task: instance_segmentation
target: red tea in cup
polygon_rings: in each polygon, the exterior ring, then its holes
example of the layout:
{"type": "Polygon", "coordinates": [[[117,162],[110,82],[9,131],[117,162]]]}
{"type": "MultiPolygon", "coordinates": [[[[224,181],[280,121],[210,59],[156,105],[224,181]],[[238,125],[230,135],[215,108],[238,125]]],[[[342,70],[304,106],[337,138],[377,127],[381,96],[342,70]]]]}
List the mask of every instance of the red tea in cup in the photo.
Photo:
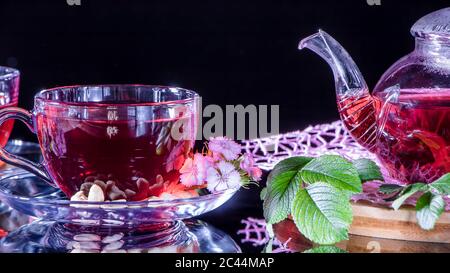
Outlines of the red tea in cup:
{"type": "MultiPolygon", "coordinates": [[[[179,171],[193,146],[195,138],[197,117],[197,93],[185,89],[168,87],[132,85],[104,85],[102,86],[80,86],[56,88],[39,92],[35,98],[35,106],[30,121],[36,130],[44,159],[45,175],[70,197],[80,191],[86,191],[86,197],[90,187],[95,183],[103,189],[105,200],[130,200],[135,201],[158,195],[170,184],[179,184],[179,171]]],[[[42,170],[39,166],[31,166],[42,170]]]]}

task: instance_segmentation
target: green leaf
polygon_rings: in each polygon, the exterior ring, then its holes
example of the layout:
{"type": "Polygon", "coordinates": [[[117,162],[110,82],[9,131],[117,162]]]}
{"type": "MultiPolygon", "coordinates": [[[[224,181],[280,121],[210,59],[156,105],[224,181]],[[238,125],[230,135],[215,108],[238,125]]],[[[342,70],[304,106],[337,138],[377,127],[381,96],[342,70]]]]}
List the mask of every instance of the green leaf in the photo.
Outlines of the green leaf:
{"type": "Polygon", "coordinates": [[[362,191],[361,181],[356,168],[350,162],[339,156],[333,155],[325,155],[314,159],[301,169],[300,175],[303,181],[310,184],[318,182],[325,182],[339,189],[348,191],[352,193],[358,193],[362,191]]]}
{"type": "Polygon", "coordinates": [[[445,202],[442,196],[434,194],[430,192],[427,192],[421,196],[418,200],[416,204],[416,217],[419,225],[422,229],[426,230],[430,230],[434,228],[436,222],[445,209],[445,202]]]}
{"type": "Polygon", "coordinates": [[[435,189],[441,194],[446,195],[450,195],[450,173],[447,173],[429,185],[434,189],[435,189]]]}
{"type": "Polygon", "coordinates": [[[267,192],[267,187],[265,187],[261,189],[260,195],[260,199],[263,200],[266,198],[267,192]]]}
{"type": "Polygon", "coordinates": [[[267,185],[267,192],[263,203],[264,217],[268,223],[273,224],[284,220],[291,212],[291,205],[296,193],[300,187],[301,180],[298,174],[299,170],[309,162],[313,159],[312,158],[306,157],[292,157],[279,162],[268,176],[267,185]]]}
{"type": "Polygon", "coordinates": [[[396,184],[383,184],[379,187],[378,191],[383,194],[387,195],[395,193],[401,191],[403,188],[403,186],[396,184]]]}
{"type": "Polygon", "coordinates": [[[348,252],[342,249],[335,246],[328,246],[324,245],[326,246],[320,246],[313,248],[307,250],[302,253],[319,253],[317,254],[324,253],[348,253],[348,252]]]}
{"type": "Polygon", "coordinates": [[[308,186],[306,189],[299,190],[293,202],[292,214],[295,223],[300,232],[306,237],[315,243],[328,245],[336,243],[340,241],[348,239],[348,230],[352,220],[352,211],[347,192],[338,189],[326,183],[318,182],[308,186]]]}
{"type": "Polygon", "coordinates": [[[384,179],[378,166],[375,162],[369,159],[358,159],[353,162],[353,164],[357,170],[357,171],[362,182],[364,182],[376,180],[384,181],[384,179]]]}
{"type": "Polygon", "coordinates": [[[395,200],[392,204],[391,206],[396,210],[398,210],[405,201],[410,197],[416,193],[421,191],[425,191],[427,189],[427,185],[423,183],[417,183],[409,185],[408,186],[404,188],[404,190],[400,193],[400,197],[395,200]]]}

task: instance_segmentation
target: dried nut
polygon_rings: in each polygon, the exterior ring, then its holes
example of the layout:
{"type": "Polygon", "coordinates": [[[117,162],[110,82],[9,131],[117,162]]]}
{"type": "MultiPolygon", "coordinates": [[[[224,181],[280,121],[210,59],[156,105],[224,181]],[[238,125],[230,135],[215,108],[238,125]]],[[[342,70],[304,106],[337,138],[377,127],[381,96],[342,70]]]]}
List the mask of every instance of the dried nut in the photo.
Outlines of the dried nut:
{"type": "Polygon", "coordinates": [[[87,176],[84,181],[85,182],[94,182],[96,178],[94,177],[96,176],[87,176]]]}
{"type": "Polygon", "coordinates": [[[122,199],[126,199],[127,197],[125,193],[117,187],[118,186],[113,185],[108,193],[108,198],[113,201],[113,200],[122,199]]]}
{"type": "Polygon", "coordinates": [[[102,202],[105,200],[103,191],[99,185],[93,184],[89,192],[88,199],[88,201],[93,202],[102,202]]]}
{"type": "Polygon", "coordinates": [[[99,235],[93,234],[83,233],[85,234],[78,234],[73,237],[73,240],[80,242],[88,242],[101,241],[101,237],[99,235]]]}
{"type": "Polygon", "coordinates": [[[150,184],[147,180],[143,178],[139,178],[136,182],[137,188],[137,194],[136,199],[139,200],[148,197],[149,193],[149,188],[150,184]]]}
{"type": "Polygon", "coordinates": [[[105,193],[107,187],[106,183],[100,180],[95,180],[94,183],[94,184],[98,185],[105,193]]]}
{"type": "Polygon", "coordinates": [[[136,192],[132,190],[128,189],[127,190],[126,188],[125,193],[128,199],[134,196],[135,194],[136,196],[136,192]]]}
{"type": "Polygon", "coordinates": [[[106,193],[108,193],[112,188],[115,184],[115,181],[109,180],[106,182],[106,193]]]}
{"type": "Polygon", "coordinates": [[[109,235],[111,236],[106,236],[102,239],[102,243],[108,244],[113,242],[121,240],[124,236],[124,234],[122,233],[116,233],[118,234],[109,235]]]}
{"type": "Polygon", "coordinates": [[[104,250],[117,250],[121,248],[124,244],[124,241],[120,240],[118,241],[116,241],[108,244],[103,247],[104,250]]]}
{"type": "Polygon", "coordinates": [[[83,191],[79,191],[73,195],[70,200],[71,201],[87,201],[87,197],[85,196],[83,191]]]}
{"type": "Polygon", "coordinates": [[[162,175],[158,174],[156,177],[156,183],[164,183],[164,180],[162,175]]]}
{"type": "Polygon", "coordinates": [[[86,182],[82,184],[80,188],[80,192],[81,191],[83,192],[85,196],[87,196],[91,187],[93,184],[93,182],[86,182]]]}

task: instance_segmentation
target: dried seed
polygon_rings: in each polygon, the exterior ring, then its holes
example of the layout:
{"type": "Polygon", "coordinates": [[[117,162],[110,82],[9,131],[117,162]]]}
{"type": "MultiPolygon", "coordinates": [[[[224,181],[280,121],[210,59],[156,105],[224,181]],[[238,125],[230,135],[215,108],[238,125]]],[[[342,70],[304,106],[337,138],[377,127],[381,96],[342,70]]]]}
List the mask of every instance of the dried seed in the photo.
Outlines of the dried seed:
{"type": "Polygon", "coordinates": [[[135,197],[139,200],[139,199],[143,199],[147,197],[148,197],[149,188],[150,184],[147,180],[143,178],[139,178],[136,182],[137,188],[137,195],[139,195],[135,197]]]}
{"type": "Polygon", "coordinates": [[[164,183],[164,180],[162,175],[158,174],[156,177],[156,183],[164,183]]]}
{"type": "Polygon", "coordinates": [[[87,201],[87,198],[83,191],[79,191],[73,195],[70,200],[73,201],[87,201]]]}
{"type": "Polygon", "coordinates": [[[102,243],[108,244],[113,242],[121,240],[124,236],[124,234],[122,233],[116,233],[118,234],[109,235],[111,236],[106,236],[102,239],[102,243]]]}
{"type": "Polygon", "coordinates": [[[107,187],[106,183],[100,180],[95,180],[94,183],[95,184],[99,186],[103,191],[104,192],[105,192],[107,187]]]}
{"type": "Polygon", "coordinates": [[[127,199],[128,199],[134,196],[135,194],[136,196],[136,192],[130,189],[126,189],[125,192],[125,193],[127,197],[127,199]]]}
{"type": "Polygon", "coordinates": [[[90,189],[88,197],[88,201],[93,202],[102,202],[105,200],[103,191],[99,185],[94,184],[90,189]]]}
{"type": "Polygon", "coordinates": [[[115,181],[109,180],[106,182],[106,191],[104,192],[108,193],[115,184],[115,181]]]}
{"type": "Polygon", "coordinates": [[[93,184],[93,182],[86,182],[82,184],[80,188],[80,192],[81,191],[83,192],[85,196],[88,196],[89,191],[91,187],[93,184]]]}
{"type": "Polygon", "coordinates": [[[108,198],[113,201],[119,199],[126,199],[127,197],[125,193],[117,187],[118,186],[113,185],[108,193],[108,198]]]}

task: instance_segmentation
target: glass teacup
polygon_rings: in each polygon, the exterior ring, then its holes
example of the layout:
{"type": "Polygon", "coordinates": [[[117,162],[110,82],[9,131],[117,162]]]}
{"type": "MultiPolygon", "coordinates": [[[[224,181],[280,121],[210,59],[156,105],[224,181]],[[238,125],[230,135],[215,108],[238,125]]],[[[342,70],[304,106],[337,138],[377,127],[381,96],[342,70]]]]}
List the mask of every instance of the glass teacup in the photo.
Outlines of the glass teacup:
{"type": "Polygon", "coordinates": [[[32,131],[37,134],[44,160],[40,165],[9,153],[1,148],[0,158],[8,163],[26,169],[60,188],[69,198],[81,193],[87,198],[93,185],[103,189],[104,201],[124,200],[133,201],[144,200],[150,197],[160,195],[167,187],[179,184],[179,170],[193,147],[197,126],[197,110],[198,96],[195,92],[181,88],[145,85],[95,85],[60,87],[41,91],[35,97],[34,109],[30,112],[19,108],[11,107],[0,110],[0,125],[15,119],[25,122],[32,131]]]}

